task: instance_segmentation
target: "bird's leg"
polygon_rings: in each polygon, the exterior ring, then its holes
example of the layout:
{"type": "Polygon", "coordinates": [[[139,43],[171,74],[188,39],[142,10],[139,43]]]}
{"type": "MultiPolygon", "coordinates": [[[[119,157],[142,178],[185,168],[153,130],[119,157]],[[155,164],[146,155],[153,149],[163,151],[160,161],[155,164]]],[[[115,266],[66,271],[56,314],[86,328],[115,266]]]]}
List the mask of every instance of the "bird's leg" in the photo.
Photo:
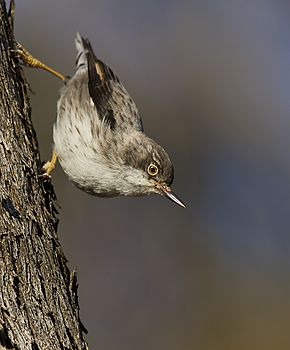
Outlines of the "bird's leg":
{"type": "MultiPolygon", "coordinates": [[[[46,65],[37,59],[32,56],[21,44],[17,43],[17,48],[16,53],[18,57],[22,60],[25,65],[29,67],[42,69],[45,70],[54,75],[63,81],[66,81],[67,78],[61,74],[46,65]]],[[[43,166],[42,168],[43,172],[43,174],[39,176],[46,178],[50,178],[52,173],[56,166],[57,160],[57,156],[54,150],[53,150],[51,158],[51,160],[46,162],[43,166]]]]}
{"type": "Polygon", "coordinates": [[[17,43],[16,55],[22,60],[25,65],[29,67],[42,69],[52,74],[57,77],[63,81],[67,81],[67,78],[58,72],[49,67],[37,59],[32,56],[21,44],[17,43]]]}
{"type": "Polygon", "coordinates": [[[53,150],[51,158],[51,160],[46,162],[43,166],[42,169],[44,173],[41,175],[39,176],[46,178],[50,178],[52,173],[56,166],[57,160],[58,158],[54,150],[53,150]]]}

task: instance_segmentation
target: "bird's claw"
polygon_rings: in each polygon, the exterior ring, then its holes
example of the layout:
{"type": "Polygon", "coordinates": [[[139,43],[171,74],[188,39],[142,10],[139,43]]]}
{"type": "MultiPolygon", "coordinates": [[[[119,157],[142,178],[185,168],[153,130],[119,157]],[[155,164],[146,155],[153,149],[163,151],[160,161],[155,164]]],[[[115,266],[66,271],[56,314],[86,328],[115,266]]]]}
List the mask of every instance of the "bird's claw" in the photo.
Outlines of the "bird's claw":
{"type": "Polygon", "coordinates": [[[44,172],[38,176],[42,178],[46,181],[50,180],[51,178],[51,174],[55,168],[55,163],[51,162],[52,161],[48,161],[42,166],[41,170],[44,172]]]}
{"type": "Polygon", "coordinates": [[[49,175],[49,174],[45,172],[45,173],[38,175],[39,178],[43,179],[43,181],[50,181],[51,179],[51,175],[49,175]]]}
{"type": "Polygon", "coordinates": [[[31,55],[21,44],[17,42],[16,45],[16,49],[10,51],[14,52],[16,57],[21,60],[23,64],[29,67],[38,67],[38,66],[40,62],[31,55]]]}
{"type": "Polygon", "coordinates": [[[60,79],[64,82],[68,82],[68,78],[64,76],[58,72],[54,70],[36,58],[27,50],[19,43],[17,41],[16,45],[16,49],[11,51],[14,52],[16,57],[21,60],[24,65],[31,68],[37,68],[42,69],[54,75],[60,79]]]}

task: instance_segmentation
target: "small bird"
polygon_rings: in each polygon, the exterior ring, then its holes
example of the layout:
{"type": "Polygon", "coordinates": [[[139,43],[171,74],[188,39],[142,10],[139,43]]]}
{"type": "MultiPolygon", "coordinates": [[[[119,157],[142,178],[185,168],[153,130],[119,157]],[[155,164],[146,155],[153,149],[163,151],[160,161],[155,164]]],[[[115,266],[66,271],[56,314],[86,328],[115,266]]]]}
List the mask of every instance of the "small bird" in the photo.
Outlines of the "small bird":
{"type": "Polygon", "coordinates": [[[60,92],[60,97],[57,104],[57,117],[53,130],[53,152],[52,159],[44,165],[44,176],[50,176],[58,159],[64,171],[75,185],[82,190],[93,195],[103,197],[130,196],[140,196],[154,194],[165,196],[179,205],[185,207],[184,203],[173,193],[170,187],[173,181],[174,173],[173,166],[167,153],[160,145],[146,135],[144,131],[141,117],[134,102],[117,76],[110,68],[96,56],[89,41],[77,34],[75,41],[77,54],[75,72],[72,78],[68,79],[45,65],[33,57],[19,43],[18,48],[19,55],[27,65],[44,69],[59,77],[65,83],[60,92]]]}

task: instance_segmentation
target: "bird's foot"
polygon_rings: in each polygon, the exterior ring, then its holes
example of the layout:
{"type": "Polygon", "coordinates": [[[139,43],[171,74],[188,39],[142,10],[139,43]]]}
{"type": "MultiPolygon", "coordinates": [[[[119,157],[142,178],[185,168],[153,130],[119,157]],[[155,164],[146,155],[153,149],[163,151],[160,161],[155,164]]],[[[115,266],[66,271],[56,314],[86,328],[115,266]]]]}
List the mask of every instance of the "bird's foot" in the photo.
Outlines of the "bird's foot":
{"type": "Polygon", "coordinates": [[[49,67],[48,66],[37,59],[27,50],[19,43],[17,42],[16,46],[16,50],[14,50],[15,53],[18,58],[22,61],[25,66],[33,68],[37,68],[42,69],[52,74],[57,77],[63,81],[67,81],[67,77],[64,76],[58,72],[49,67]]]}
{"type": "Polygon", "coordinates": [[[41,177],[45,180],[47,180],[51,179],[51,174],[54,170],[56,166],[57,160],[57,156],[55,152],[53,151],[52,155],[51,160],[46,162],[42,167],[42,169],[41,169],[43,173],[40,175],[38,176],[41,177]]]}
{"type": "Polygon", "coordinates": [[[21,44],[17,42],[16,47],[16,51],[15,49],[16,56],[22,60],[23,64],[29,67],[34,68],[41,68],[42,66],[41,62],[32,56],[29,52],[29,51],[24,48],[21,44]]]}
{"type": "Polygon", "coordinates": [[[43,173],[40,175],[38,176],[46,180],[52,179],[51,178],[51,174],[54,170],[56,165],[51,161],[47,161],[42,167],[41,169],[43,173]]]}

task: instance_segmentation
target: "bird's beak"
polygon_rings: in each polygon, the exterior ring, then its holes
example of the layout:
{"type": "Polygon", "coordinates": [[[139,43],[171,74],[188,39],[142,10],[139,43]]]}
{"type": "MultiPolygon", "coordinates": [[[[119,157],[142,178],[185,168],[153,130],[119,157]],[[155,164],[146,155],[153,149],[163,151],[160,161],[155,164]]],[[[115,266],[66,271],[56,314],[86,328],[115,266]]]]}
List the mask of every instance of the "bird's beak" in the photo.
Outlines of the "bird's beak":
{"type": "Polygon", "coordinates": [[[165,196],[177,204],[185,208],[186,208],[185,204],[181,201],[173,191],[168,186],[159,184],[157,185],[157,189],[158,189],[160,194],[165,196]]]}

